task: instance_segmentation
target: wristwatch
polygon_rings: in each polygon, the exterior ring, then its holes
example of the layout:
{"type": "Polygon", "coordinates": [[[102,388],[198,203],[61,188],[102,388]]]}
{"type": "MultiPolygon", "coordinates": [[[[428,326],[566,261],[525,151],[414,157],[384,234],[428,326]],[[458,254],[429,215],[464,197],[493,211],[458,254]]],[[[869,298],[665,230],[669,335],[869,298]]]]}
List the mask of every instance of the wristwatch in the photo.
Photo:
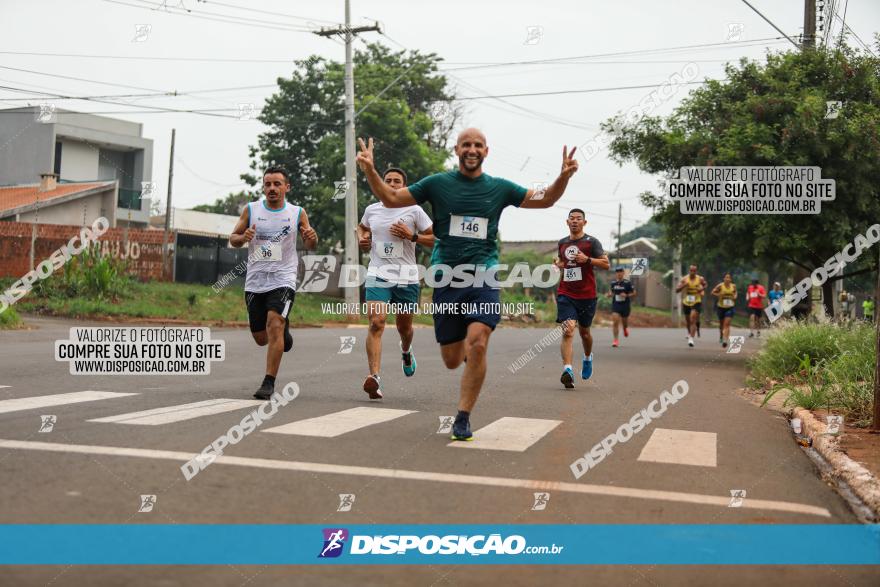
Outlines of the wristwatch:
{"type": "Polygon", "coordinates": [[[410,239],[413,243],[417,242],[419,234],[418,231],[414,231],[414,232],[410,239]]]}
{"type": "Polygon", "coordinates": [[[591,267],[593,263],[592,262],[592,258],[590,257],[588,257],[589,264],[591,267]]]}

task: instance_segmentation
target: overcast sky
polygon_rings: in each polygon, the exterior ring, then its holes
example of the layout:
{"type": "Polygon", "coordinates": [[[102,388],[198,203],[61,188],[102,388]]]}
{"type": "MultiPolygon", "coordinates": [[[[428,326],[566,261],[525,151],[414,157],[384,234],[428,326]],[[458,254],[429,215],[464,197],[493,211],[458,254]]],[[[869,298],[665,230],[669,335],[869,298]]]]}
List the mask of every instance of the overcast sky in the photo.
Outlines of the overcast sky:
{"type": "MultiPolygon", "coordinates": [[[[344,59],[344,45],[303,30],[344,20],[344,0],[313,2],[269,0],[180,1],[148,2],[137,0],[26,1],[0,0],[4,25],[0,45],[0,82],[3,86],[81,96],[98,96],[263,86],[254,89],[200,93],[196,96],[119,98],[135,107],[58,100],[59,106],[144,123],[144,135],[154,140],[154,176],[160,194],[165,194],[171,128],[177,128],[174,206],[191,207],[245,187],[237,176],[248,169],[248,148],[264,128],[257,120],[238,121],[238,103],[261,104],[272,92],[277,78],[291,73],[290,61],[314,54],[340,61],[344,59]],[[225,109],[226,118],[184,113],[144,113],[144,105],[192,109],[225,109]],[[24,55],[15,53],[55,53],[81,56],[24,55]],[[137,25],[149,25],[149,33],[137,33],[137,25]]],[[[386,36],[365,32],[363,39],[440,55],[459,97],[579,90],[660,84],[692,62],[699,67],[698,79],[723,77],[723,63],[793,48],[777,31],[739,0],[517,1],[512,0],[423,2],[352,0],[352,24],[381,21],[386,36]],[[567,63],[484,67],[488,64],[575,57],[567,63]],[[673,50],[668,48],[710,44],[716,46],[673,50]],[[642,53],[599,57],[594,56],[636,51],[642,53]]],[[[583,145],[597,133],[599,122],[638,103],[652,89],[619,89],[606,91],[464,101],[466,114],[462,125],[483,128],[490,148],[484,171],[529,186],[534,182],[552,180],[558,172],[563,144],[583,145]]],[[[610,248],[616,228],[618,202],[622,203],[624,232],[650,217],[636,197],[642,191],[656,188],[657,178],[610,162],[604,150],[587,162],[584,158],[562,201],[550,210],[506,210],[500,226],[503,240],[548,240],[564,237],[566,210],[577,205],[587,211],[588,231],[610,248]]],[[[862,40],[870,44],[880,27],[880,3],[876,0],[840,0],[838,13],[862,40]]],[[[803,0],[753,0],[753,4],[790,37],[802,32],[803,0]]],[[[0,107],[20,106],[26,94],[0,89],[0,107]]],[[[666,115],[693,86],[684,86],[655,112],[666,115]]],[[[833,34],[839,34],[842,22],[834,18],[833,34]]]]}

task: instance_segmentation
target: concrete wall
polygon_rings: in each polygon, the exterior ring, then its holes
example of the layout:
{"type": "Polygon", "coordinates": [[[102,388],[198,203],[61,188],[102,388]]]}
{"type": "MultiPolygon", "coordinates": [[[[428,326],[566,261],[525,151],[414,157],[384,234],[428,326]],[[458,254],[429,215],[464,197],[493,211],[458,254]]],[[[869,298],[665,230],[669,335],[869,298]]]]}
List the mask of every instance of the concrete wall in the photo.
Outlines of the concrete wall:
{"type": "Polygon", "coordinates": [[[111,227],[116,226],[115,209],[116,189],[110,189],[102,192],[67,202],[42,208],[38,211],[28,212],[18,215],[18,222],[37,222],[41,224],[91,226],[94,220],[102,216],[109,219],[111,227]]]}
{"type": "Polygon", "coordinates": [[[62,139],[60,175],[60,179],[72,181],[93,181],[97,179],[115,179],[115,175],[105,178],[100,177],[99,162],[99,150],[84,142],[67,139],[62,139]]]}
{"type": "Polygon", "coordinates": [[[0,155],[0,185],[34,184],[39,182],[40,173],[52,172],[54,156],[54,134],[53,125],[36,122],[33,106],[28,108],[0,110],[0,145],[6,145],[0,155]]]}
{"type": "MultiPolygon", "coordinates": [[[[21,277],[32,269],[31,258],[35,265],[49,258],[53,252],[65,244],[81,230],[79,224],[65,226],[11,222],[0,222],[0,277],[21,277]],[[35,225],[36,238],[31,249],[35,225]]],[[[126,261],[128,272],[142,280],[171,280],[170,257],[163,271],[163,259],[162,252],[165,235],[163,231],[110,228],[99,240],[95,250],[102,255],[126,261]]],[[[173,243],[173,234],[167,237],[173,243]]]]}

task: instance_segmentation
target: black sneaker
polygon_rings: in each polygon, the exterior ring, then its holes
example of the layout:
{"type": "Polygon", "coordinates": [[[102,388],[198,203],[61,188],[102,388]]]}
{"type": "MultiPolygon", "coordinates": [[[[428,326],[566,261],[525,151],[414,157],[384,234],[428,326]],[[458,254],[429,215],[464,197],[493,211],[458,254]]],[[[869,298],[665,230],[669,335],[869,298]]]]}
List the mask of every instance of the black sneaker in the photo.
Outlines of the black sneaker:
{"type": "Polygon", "coordinates": [[[289,330],[289,321],[286,321],[284,335],[284,352],[287,352],[291,350],[293,346],[293,339],[292,335],[289,330]]]}
{"type": "Polygon", "coordinates": [[[274,392],[274,385],[264,381],[258,390],[254,393],[253,397],[257,399],[264,400],[269,400],[274,392]]]}
{"type": "Polygon", "coordinates": [[[473,436],[470,428],[469,417],[465,416],[456,416],[456,418],[453,425],[451,438],[452,440],[467,441],[473,440],[473,436]]]}

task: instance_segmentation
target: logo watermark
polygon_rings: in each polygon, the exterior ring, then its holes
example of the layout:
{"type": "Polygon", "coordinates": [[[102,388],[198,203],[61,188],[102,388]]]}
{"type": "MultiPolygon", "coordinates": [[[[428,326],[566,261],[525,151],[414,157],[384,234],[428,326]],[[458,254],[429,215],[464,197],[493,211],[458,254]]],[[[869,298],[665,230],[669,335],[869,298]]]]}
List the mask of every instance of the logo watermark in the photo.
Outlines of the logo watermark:
{"type": "Polygon", "coordinates": [[[875,224],[868,228],[864,235],[858,233],[852,242],[844,246],[842,250],[826,260],[824,264],[813,271],[809,277],[805,277],[792,288],[787,290],[780,305],[775,303],[767,306],[764,311],[769,321],[774,322],[808,296],[812,287],[820,287],[830,278],[842,272],[847,263],[855,262],[864,251],[880,241],[880,224],[875,224]]]}
{"type": "MultiPolygon", "coordinates": [[[[683,86],[693,81],[700,73],[699,66],[693,62],[689,62],[679,71],[674,73],[656,89],[643,96],[638,103],[629,107],[625,113],[615,118],[615,127],[627,123],[633,124],[651,113],[664,103],[673,98],[683,86]]],[[[613,138],[609,133],[599,132],[577,149],[587,162],[612,142],[613,138]]]]}
{"type": "Polygon", "coordinates": [[[53,103],[44,102],[39,104],[39,109],[35,113],[35,121],[44,124],[53,123],[57,122],[57,106],[53,103]]]}
{"type": "Polygon", "coordinates": [[[339,512],[346,512],[351,511],[356,497],[355,494],[339,494],[339,504],[336,511],[339,512]]]}
{"type": "Polygon", "coordinates": [[[838,118],[840,112],[843,104],[842,101],[826,101],[826,109],[824,119],[834,119],[838,118]]]}
{"type": "Polygon", "coordinates": [[[281,393],[277,392],[273,393],[270,400],[248,414],[242,419],[240,423],[233,426],[224,434],[217,438],[197,455],[180,467],[185,479],[189,481],[215,461],[227,446],[234,445],[241,441],[263,423],[269,420],[283,407],[295,399],[299,394],[300,390],[296,382],[290,382],[283,389],[281,393]]]}
{"type": "Polygon", "coordinates": [[[147,513],[152,512],[157,502],[157,495],[140,495],[141,503],[138,510],[138,513],[147,513]]]}
{"type": "Polygon", "coordinates": [[[555,327],[530,348],[514,361],[507,367],[510,372],[514,373],[526,365],[545,349],[560,339],[563,335],[564,331],[562,326],[555,327]]]}
{"type": "Polygon", "coordinates": [[[134,24],[135,34],[131,41],[131,42],[136,43],[146,42],[147,41],[152,30],[152,24],[134,24]]]}
{"type": "Polygon", "coordinates": [[[742,37],[745,28],[743,23],[728,23],[727,28],[727,35],[724,41],[739,41],[742,37]]]}
{"type": "Polygon", "coordinates": [[[91,228],[83,227],[78,235],[73,236],[66,244],[52,253],[48,259],[43,261],[19,280],[13,283],[0,297],[0,313],[4,312],[7,308],[14,304],[32,290],[34,283],[38,280],[44,280],[66,264],[74,255],[78,255],[95,242],[110,228],[110,221],[103,216],[94,221],[91,228]],[[79,246],[75,245],[78,238],[79,246]]]}
{"type": "Polygon", "coordinates": [[[323,529],[323,547],[317,558],[334,558],[338,557],[342,554],[345,542],[349,536],[348,530],[341,528],[323,529]]]}
{"type": "Polygon", "coordinates": [[[526,45],[537,45],[542,40],[544,33],[543,26],[538,25],[526,26],[526,38],[523,44],[526,45]]]}
{"type": "Polygon", "coordinates": [[[41,421],[40,428],[38,429],[38,433],[48,433],[52,432],[57,421],[56,415],[40,415],[41,421]]]}
{"type": "Polygon", "coordinates": [[[100,375],[104,374],[123,375],[158,374],[178,375],[209,374],[212,361],[225,361],[225,340],[211,339],[210,327],[71,327],[69,338],[55,341],[55,361],[68,361],[70,375],[100,375]]]}
{"type": "Polygon", "coordinates": [[[681,214],[820,214],[822,202],[836,200],[836,183],[834,179],[822,179],[819,166],[687,166],[680,169],[678,178],[668,180],[666,186],[667,195],[673,202],[678,201],[681,214]]]}
{"type": "Polygon", "coordinates": [[[740,353],[745,343],[745,336],[739,335],[735,336],[729,336],[729,344],[728,348],[726,352],[729,354],[736,354],[740,353]]]}
{"type": "Polygon", "coordinates": [[[451,432],[454,422],[454,417],[450,416],[439,416],[440,425],[436,433],[439,434],[445,434],[451,432]]]}
{"type": "Polygon", "coordinates": [[[607,436],[587,453],[570,464],[570,469],[577,480],[612,453],[615,445],[625,443],[655,420],[659,419],[668,409],[686,396],[689,390],[689,386],[685,380],[678,380],[669,391],[664,391],[644,409],[632,416],[630,420],[620,425],[616,431],[607,436]]]}
{"type": "Polygon", "coordinates": [[[534,502],[531,508],[532,511],[540,511],[545,510],[548,504],[550,497],[550,492],[536,492],[533,494],[534,502]]]}
{"type": "Polygon", "coordinates": [[[731,497],[727,507],[732,508],[737,508],[742,507],[747,492],[743,489],[733,489],[729,491],[731,497]]]}
{"type": "Polygon", "coordinates": [[[350,354],[355,347],[356,343],[356,336],[340,336],[340,347],[337,354],[350,354]]]}

